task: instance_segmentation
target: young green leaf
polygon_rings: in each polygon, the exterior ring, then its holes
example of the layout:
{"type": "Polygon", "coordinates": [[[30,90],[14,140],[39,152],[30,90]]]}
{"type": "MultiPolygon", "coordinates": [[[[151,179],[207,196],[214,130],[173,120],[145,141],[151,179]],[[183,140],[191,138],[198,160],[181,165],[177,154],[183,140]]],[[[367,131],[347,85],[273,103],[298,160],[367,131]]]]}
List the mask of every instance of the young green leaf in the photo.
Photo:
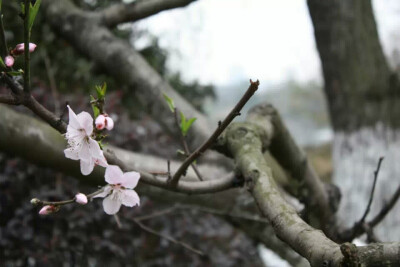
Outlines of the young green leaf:
{"type": "Polygon", "coordinates": [[[181,112],[180,113],[180,120],[181,118],[180,123],[180,128],[181,132],[185,137],[184,131],[186,123],[186,119],[185,115],[181,112]]]}
{"type": "Polygon", "coordinates": [[[0,56],[0,63],[1,67],[6,68],[6,66],[2,58],[0,56]]]}
{"type": "Polygon", "coordinates": [[[31,31],[32,27],[34,22],[40,6],[41,2],[41,0],[37,0],[34,5],[30,4],[29,19],[29,31],[31,31]]]}
{"type": "Polygon", "coordinates": [[[0,0],[0,11],[1,13],[2,4],[2,0],[0,0]]]}
{"type": "Polygon", "coordinates": [[[195,118],[192,118],[186,121],[185,126],[183,130],[183,134],[185,137],[190,128],[193,123],[195,122],[197,118],[193,117],[195,118]]]}
{"type": "Polygon", "coordinates": [[[97,106],[95,101],[97,100],[91,95],[90,96],[90,97],[92,104],[91,104],[93,112],[94,118],[97,118],[99,116],[100,112],[100,111],[97,106]]]}
{"type": "Polygon", "coordinates": [[[164,93],[163,94],[164,98],[166,101],[172,113],[174,113],[175,107],[173,100],[164,93]]]}
{"type": "Polygon", "coordinates": [[[23,71],[21,70],[17,70],[19,71],[10,71],[6,73],[10,75],[13,76],[19,76],[23,74],[23,71]]]}
{"type": "Polygon", "coordinates": [[[101,90],[102,96],[102,97],[106,97],[105,96],[107,90],[107,86],[106,82],[104,82],[101,90]]]}

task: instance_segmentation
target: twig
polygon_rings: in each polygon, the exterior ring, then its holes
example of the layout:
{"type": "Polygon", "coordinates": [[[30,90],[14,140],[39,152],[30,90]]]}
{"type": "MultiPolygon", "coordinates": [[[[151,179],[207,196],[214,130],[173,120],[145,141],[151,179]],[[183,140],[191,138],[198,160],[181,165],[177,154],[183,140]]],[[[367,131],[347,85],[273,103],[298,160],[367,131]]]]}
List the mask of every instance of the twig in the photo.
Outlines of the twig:
{"type": "Polygon", "coordinates": [[[54,112],[57,114],[61,113],[60,112],[60,108],[59,97],[55,79],[53,70],[51,66],[50,60],[46,49],[43,49],[42,52],[43,57],[47,74],[49,80],[50,86],[50,88],[52,92],[54,104],[54,112]]]}
{"type": "Polygon", "coordinates": [[[247,102],[256,91],[259,85],[259,81],[254,82],[250,80],[250,86],[240,100],[228,115],[216,129],[209,139],[207,140],[197,149],[184,161],[170,181],[170,185],[173,187],[176,187],[178,183],[180,178],[186,170],[191,163],[193,162],[211,146],[221,134],[225,129],[233,120],[236,116],[240,115],[240,111],[247,102]]]}
{"type": "Polygon", "coordinates": [[[118,227],[120,230],[122,227],[122,225],[119,217],[118,214],[114,214],[114,217],[118,227]]]}
{"type": "Polygon", "coordinates": [[[397,189],[388,203],[384,205],[380,212],[368,223],[371,227],[374,227],[382,221],[392,208],[393,208],[400,196],[400,184],[397,189]]]}
{"type": "Polygon", "coordinates": [[[378,163],[376,170],[374,172],[374,178],[372,187],[370,196],[369,201],[363,216],[362,217],[359,221],[358,224],[361,225],[364,223],[367,216],[370,210],[370,209],[373,199],[375,189],[378,176],[380,170],[381,164],[384,158],[385,157],[380,157],[378,163]]]}
{"type": "Polygon", "coordinates": [[[176,244],[181,246],[187,249],[192,252],[201,256],[205,256],[205,254],[201,251],[197,249],[196,249],[184,242],[178,240],[172,237],[161,233],[143,224],[139,221],[136,219],[132,219],[132,221],[136,223],[140,228],[152,234],[156,235],[169,241],[176,244]]]}
{"type": "Polygon", "coordinates": [[[30,0],[24,0],[24,5],[25,9],[24,16],[24,57],[25,60],[24,65],[24,90],[26,93],[30,93],[30,55],[29,51],[30,33],[29,25],[30,7],[30,0]]]}
{"type": "Polygon", "coordinates": [[[7,45],[5,35],[3,20],[3,16],[1,12],[0,14],[0,42],[2,49],[1,47],[0,54],[1,52],[0,56],[3,58],[8,55],[7,45]]]}
{"type": "MultiPolygon", "coordinates": [[[[183,131],[179,131],[180,137],[181,142],[184,149],[185,155],[188,156],[191,154],[185,137],[182,132],[183,131]]],[[[191,163],[190,165],[193,169],[195,173],[200,181],[203,181],[203,179],[199,171],[194,163],[191,163]]],[[[180,128],[177,108],[174,108],[174,113],[175,123],[178,129],[180,128]]]]}
{"type": "Polygon", "coordinates": [[[150,214],[141,216],[135,217],[135,220],[140,221],[151,219],[170,213],[174,211],[178,208],[178,205],[177,205],[158,211],[154,212],[150,214]]]}
{"type": "MultiPolygon", "coordinates": [[[[36,198],[34,198],[31,202],[36,205],[40,205],[45,206],[45,205],[58,206],[65,205],[73,203],[75,203],[76,197],[75,197],[72,199],[61,201],[57,201],[53,202],[47,201],[43,201],[36,198]]],[[[104,191],[104,188],[101,188],[101,189],[94,192],[85,196],[89,199],[90,199],[104,191]]]]}

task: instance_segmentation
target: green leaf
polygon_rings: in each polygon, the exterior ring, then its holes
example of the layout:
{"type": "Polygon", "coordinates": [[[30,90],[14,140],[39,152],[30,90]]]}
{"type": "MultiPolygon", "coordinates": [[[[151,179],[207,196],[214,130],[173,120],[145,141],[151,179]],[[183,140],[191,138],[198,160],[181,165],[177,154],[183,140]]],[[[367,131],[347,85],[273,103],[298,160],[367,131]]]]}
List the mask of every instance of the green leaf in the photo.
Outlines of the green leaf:
{"type": "Polygon", "coordinates": [[[97,100],[91,95],[90,96],[91,102],[94,102],[91,105],[92,107],[94,118],[97,118],[99,116],[100,112],[99,108],[97,106],[95,101],[97,100]]]}
{"type": "Polygon", "coordinates": [[[185,126],[183,130],[183,135],[186,136],[186,135],[189,130],[191,126],[196,120],[198,118],[193,117],[195,118],[192,118],[187,121],[186,120],[185,126]]]}
{"type": "Polygon", "coordinates": [[[106,97],[105,96],[107,90],[107,86],[106,82],[104,82],[101,90],[102,94],[102,97],[106,97]]]}
{"type": "Polygon", "coordinates": [[[176,151],[177,155],[185,155],[186,153],[182,150],[179,149],[176,151]]]}
{"type": "Polygon", "coordinates": [[[29,27],[29,31],[31,31],[32,27],[36,17],[37,13],[38,13],[41,2],[41,0],[37,0],[34,5],[30,4],[30,8],[29,21],[28,23],[29,27]]]}
{"type": "Polygon", "coordinates": [[[23,74],[23,71],[21,70],[17,70],[19,71],[10,71],[6,73],[10,75],[13,76],[19,76],[23,74]]]}
{"type": "Polygon", "coordinates": [[[0,0],[0,10],[1,12],[2,4],[2,0],[0,0]]]}
{"type": "Polygon", "coordinates": [[[163,94],[164,98],[166,101],[172,113],[176,112],[175,111],[175,106],[173,100],[164,93],[163,94]]]}
{"type": "Polygon", "coordinates": [[[185,115],[181,112],[180,113],[180,119],[181,117],[180,125],[180,129],[183,135],[185,136],[184,131],[186,123],[186,119],[185,115]]]}
{"type": "Polygon", "coordinates": [[[0,56],[0,65],[4,68],[6,68],[6,66],[2,58],[0,56]]]}

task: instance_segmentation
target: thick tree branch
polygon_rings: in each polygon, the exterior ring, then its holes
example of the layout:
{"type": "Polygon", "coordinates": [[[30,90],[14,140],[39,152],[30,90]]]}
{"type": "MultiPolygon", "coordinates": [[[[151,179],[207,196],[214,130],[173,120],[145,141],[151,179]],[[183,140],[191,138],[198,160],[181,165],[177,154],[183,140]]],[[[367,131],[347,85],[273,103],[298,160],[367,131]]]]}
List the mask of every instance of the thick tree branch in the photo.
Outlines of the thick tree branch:
{"type": "Polygon", "coordinates": [[[114,27],[121,23],[130,22],[134,22],[148,17],[156,14],[163,11],[186,6],[197,0],[141,0],[128,4],[116,4],[105,9],[95,14],[100,17],[101,23],[108,27],[114,27]]]}

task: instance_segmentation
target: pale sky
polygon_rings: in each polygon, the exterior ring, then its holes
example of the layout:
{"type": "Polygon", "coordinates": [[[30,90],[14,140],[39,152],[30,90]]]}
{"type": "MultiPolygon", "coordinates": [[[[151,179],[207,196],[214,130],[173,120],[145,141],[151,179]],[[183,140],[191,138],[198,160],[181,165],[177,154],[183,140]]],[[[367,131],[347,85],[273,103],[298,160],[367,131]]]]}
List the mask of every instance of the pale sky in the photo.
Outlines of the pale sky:
{"type": "MultiPolygon", "coordinates": [[[[180,70],[187,80],[197,79],[205,83],[212,83],[216,85],[222,85],[231,84],[251,78],[260,80],[265,84],[271,84],[283,82],[290,78],[302,81],[317,80],[322,81],[319,58],[317,52],[310,18],[305,0],[200,0],[185,8],[164,12],[136,24],[139,29],[146,29],[160,38],[160,45],[172,52],[168,63],[171,69],[180,70]]],[[[379,29],[386,53],[390,54],[395,47],[400,48],[400,36],[398,32],[400,25],[400,0],[374,0],[373,2],[379,29]]]]}

